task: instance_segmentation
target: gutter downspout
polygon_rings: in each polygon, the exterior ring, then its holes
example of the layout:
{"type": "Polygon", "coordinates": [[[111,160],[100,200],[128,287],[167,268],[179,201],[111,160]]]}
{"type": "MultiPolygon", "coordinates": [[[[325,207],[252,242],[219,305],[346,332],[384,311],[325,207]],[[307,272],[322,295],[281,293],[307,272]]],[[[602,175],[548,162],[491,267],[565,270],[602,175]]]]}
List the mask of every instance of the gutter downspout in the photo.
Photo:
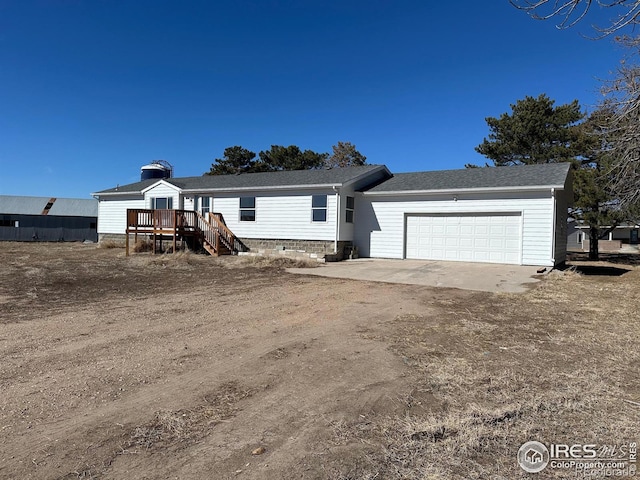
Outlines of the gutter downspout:
{"type": "Polygon", "coordinates": [[[551,188],[551,193],[553,201],[553,217],[552,240],[552,249],[551,254],[552,268],[555,267],[556,238],[557,220],[557,201],[556,192],[555,188],[551,188]]]}
{"type": "Polygon", "coordinates": [[[340,216],[341,208],[341,198],[339,192],[338,187],[334,186],[332,188],[335,193],[337,198],[336,205],[337,210],[336,215],[336,224],[334,246],[334,254],[337,254],[338,248],[338,243],[340,236],[340,230],[341,220],[340,216]]]}

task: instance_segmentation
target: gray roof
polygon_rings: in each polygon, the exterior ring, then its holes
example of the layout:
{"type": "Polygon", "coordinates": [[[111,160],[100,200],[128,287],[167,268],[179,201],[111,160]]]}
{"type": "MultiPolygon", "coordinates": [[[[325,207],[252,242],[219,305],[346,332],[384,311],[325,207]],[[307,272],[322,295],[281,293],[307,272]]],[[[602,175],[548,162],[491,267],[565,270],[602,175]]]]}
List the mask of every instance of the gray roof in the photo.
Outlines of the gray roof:
{"type": "MultiPolygon", "coordinates": [[[[6,195],[0,195],[0,214],[27,215],[41,215],[46,206],[53,197],[12,196],[6,195]]],[[[98,201],[94,199],[54,198],[55,199],[47,215],[61,216],[98,217],[98,201]]]]}
{"type": "MultiPolygon", "coordinates": [[[[279,171],[275,172],[249,173],[234,175],[206,175],[194,177],[170,178],[164,180],[183,190],[221,190],[282,188],[303,186],[310,187],[322,185],[340,186],[354,181],[367,174],[372,173],[377,170],[387,171],[384,165],[366,165],[340,168],[309,170],[279,171]]],[[[150,179],[97,192],[96,195],[104,194],[137,193],[159,181],[159,179],[150,179]]]]}
{"type": "Polygon", "coordinates": [[[365,193],[384,193],[422,191],[491,189],[527,187],[553,187],[560,188],[564,187],[570,167],[570,163],[556,163],[554,164],[542,164],[523,166],[489,167],[395,174],[392,178],[370,189],[365,193]]]}

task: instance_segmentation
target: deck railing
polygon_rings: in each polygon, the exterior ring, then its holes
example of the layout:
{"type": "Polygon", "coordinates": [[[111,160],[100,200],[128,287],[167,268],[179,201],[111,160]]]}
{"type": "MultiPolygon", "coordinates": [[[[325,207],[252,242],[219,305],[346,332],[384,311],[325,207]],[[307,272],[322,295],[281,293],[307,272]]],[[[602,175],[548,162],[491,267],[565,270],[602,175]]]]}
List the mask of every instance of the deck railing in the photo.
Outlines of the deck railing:
{"type": "Polygon", "coordinates": [[[169,230],[178,230],[181,234],[185,230],[193,229],[195,225],[195,218],[196,212],[187,210],[177,210],[127,209],[127,230],[132,232],[136,231],[139,233],[160,233],[169,230]]]}
{"type": "Polygon", "coordinates": [[[169,234],[174,236],[197,235],[208,245],[208,250],[213,249],[214,254],[219,254],[223,244],[232,254],[241,251],[246,251],[246,247],[227,227],[221,214],[217,213],[209,213],[206,218],[198,212],[189,210],[131,209],[127,209],[127,224],[126,231],[128,240],[128,234],[151,234],[156,235],[169,234]]]}

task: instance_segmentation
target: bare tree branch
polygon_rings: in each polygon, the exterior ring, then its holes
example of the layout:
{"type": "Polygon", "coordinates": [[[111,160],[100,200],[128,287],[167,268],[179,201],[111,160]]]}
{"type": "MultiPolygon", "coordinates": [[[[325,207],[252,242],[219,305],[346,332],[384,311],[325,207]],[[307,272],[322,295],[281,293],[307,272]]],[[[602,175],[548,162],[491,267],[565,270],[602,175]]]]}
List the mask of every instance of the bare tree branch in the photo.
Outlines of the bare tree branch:
{"type": "Polygon", "coordinates": [[[612,8],[618,12],[616,16],[609,25],[592,27],[598,32],[600,38],[613,34],[629,26],[633,26],[640,23],[640,0],[509,0],[514,7],[527,13],[534,19],[541,20],[558,19],[556,26],[560,29],[571,28],[584,19],[592,7],[612,8]]]}
{"type": "MultiPolygon", "coordinates": [[[[615,38],[633,54],[622,62],[614,79],[604,85],[605,104],[614,112],[603,131],[610,139],[611,153],[616,158],[608,174],[611,190],[616,193],[619,203],[614,207],[636,213],[636,218],[640,221],[640,65],[636,56],[640,54],[640,36],[630,36],[623,35],[615,38]]],[[[591,9],[597,7],[611,10],[617,14],[608,25],[593,27],[598,34],[596,38],[603,38],[613,34],[623,33],[624,29],[640,25],[640,0],[508,0],[513,6],[539,20],[557,20],[556,26],[561,29],[571,28],[584,19],[591,9]]]]}
{"type": "MultiPolygon", "coordinates": [[[[616,158],[610,176],[613,190],[617,192],[621,206],[635,210],[634,206],[640,205],[640,65],[633,62],[623,61],[614,79],[603,86],[603,92],[607,97],[606,101],[615,112],[610,123],[607,127],[609,136],[615,140],[611,143],[612,152],[616,158]]],[[[635,54],[639,53],[640,38],[623,37],[618,40],[630,48],[635,54]]]]}

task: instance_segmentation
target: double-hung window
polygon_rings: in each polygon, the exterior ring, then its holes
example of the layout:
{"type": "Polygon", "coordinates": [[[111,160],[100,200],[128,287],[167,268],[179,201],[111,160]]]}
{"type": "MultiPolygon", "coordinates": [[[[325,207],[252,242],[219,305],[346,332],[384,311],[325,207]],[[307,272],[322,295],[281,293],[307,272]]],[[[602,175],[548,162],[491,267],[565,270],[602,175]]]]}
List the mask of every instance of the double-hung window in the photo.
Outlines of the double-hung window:
{"type": "Polygon", "coordinates": [[[155,197],[153,198],[152,199],[152,209],[172,209],[173,207],[173,198],[171,197],[155,197]]]}
{"type": "Polygon", "coordinates": [[[239,207],[240,206],[239,212],[240,221],[256,221],[255,196],[252,197],[240,197],[239,207]]]}
{"type": "Polygon", "coordinates": [[[354,219],[354,210],[355,206],[354,197],[350,196],[346,196],[346,210],[345,219],[346,223],[353,223],[354,219]]]}
{"type": "Polygon", "coordinates": [[[327,218],[327,195],[312,195],[312,222],[326,222],[327,218]]]}

